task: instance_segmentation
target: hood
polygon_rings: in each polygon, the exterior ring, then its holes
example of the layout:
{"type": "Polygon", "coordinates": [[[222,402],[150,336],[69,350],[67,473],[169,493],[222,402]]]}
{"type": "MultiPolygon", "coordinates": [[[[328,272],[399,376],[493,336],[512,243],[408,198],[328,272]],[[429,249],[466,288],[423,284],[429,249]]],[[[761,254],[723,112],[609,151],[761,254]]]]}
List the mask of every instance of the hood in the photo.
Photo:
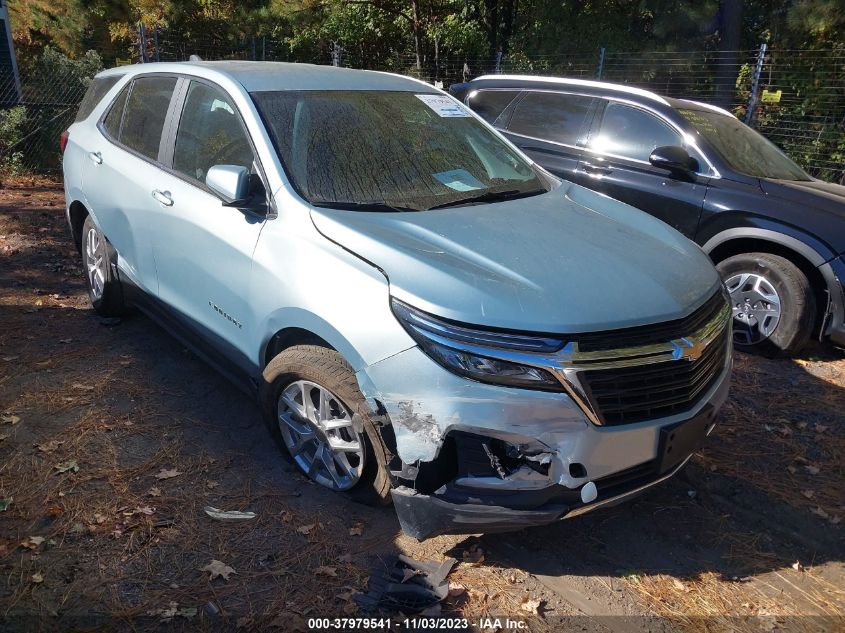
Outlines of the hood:
{"type": "Polygon", "coordinates": [[[812,207],[829,213],[840,218],[845,218],[845,186],[839,185],[818,180],[804,181],[761,179],[759,184],[765,193],[797,204],[803,207],[812,207]]]}
{"type": "Polygon", "coordinates": [[[721,281],[707,256],[694,244],[667,225],[634,208],[568,182],[546,194],[492,204],[482,204],[421,212],[379,213],[313,208],[310,215],[320,233],[383,270],[388,278],[393,296],[431,314],[465,323],[535,332],[572,333],[621,328],[680,318],[690,313],[715,291],[721,281]]]}

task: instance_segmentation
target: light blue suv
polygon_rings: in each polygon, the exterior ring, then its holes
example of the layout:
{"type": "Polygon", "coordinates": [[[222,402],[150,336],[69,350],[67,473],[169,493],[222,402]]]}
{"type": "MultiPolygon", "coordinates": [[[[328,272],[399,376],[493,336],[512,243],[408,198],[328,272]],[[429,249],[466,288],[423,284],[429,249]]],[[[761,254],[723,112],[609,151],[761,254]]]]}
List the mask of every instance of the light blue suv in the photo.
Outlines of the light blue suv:
{"type": "Polygon", "coordinates": [[[365,502],[393,502],[404,530],[418,539],[441,533],[494,532],[548,523],[628,498],[677,472],[713,427],[715,414],[727,396],[731,363],[731,312],[719,277],[704,252],[667,225],[617,201],[549,175],[459,102],[422,82],[390,74],[305,65],[249,62],[201,62],[124,67],[105,71],[94,79],[76,121],[62,137],[67,214],[74,241],[82,254],[92,304],[99,314],[115,316],[131,304],[149,314],[258,398],[276,439],[308,478],[365,502]]]}

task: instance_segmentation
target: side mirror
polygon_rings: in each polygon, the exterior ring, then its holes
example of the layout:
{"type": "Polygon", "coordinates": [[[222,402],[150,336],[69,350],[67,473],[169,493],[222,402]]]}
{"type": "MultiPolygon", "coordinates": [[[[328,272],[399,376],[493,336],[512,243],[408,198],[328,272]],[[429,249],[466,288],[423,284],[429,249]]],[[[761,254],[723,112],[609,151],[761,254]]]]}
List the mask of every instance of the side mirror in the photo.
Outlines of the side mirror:
{"type": "Polygon", "coordinates": [[[249,171],[246,167],[234,165],[215,165],[210,167],[206,175],[205,182],[208,187],[223,198],[227,206],[237,206],[241,203],[246,204],[250,194],[250,176],[249,171]]]}
{"type": "Polygon", "coordinates": [[[690,156],[686,150],[679,146],[661,146],[654,149],[649,157],[649,161],[653,166],[675,172],[685,173],[696,172],[699,168],[698,161],[690,156]]]}

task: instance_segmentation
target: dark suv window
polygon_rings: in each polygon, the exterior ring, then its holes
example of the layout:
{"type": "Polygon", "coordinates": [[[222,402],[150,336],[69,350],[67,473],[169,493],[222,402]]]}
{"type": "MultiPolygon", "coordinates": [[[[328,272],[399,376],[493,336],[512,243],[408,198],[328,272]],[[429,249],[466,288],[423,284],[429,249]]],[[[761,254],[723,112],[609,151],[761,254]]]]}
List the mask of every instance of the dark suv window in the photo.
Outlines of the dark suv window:
{"type": "Polygon", "coordinates": [[[121,91],[115,99],[103,121],[103,126],[110,136],[115,140],[119,140],[120,132],[120,127],[125,106],[131,84],[127,84],[121,91]]]}
{"type": "Polygon", "coordinates": [[[587,128],[589,115],[595,99],[590,97],[552,92],[528,92],[517,105],[508,127],[509,132],[570,145],[577,145],[583,143],[587,128]]]}
{"type": "Polygon", "coordinates": [[[467,104],[481,117],[492,124],[507,107],[519,93],[519,91],[513,90],[480,90],[470,95],[467,104]]]}
{"type": "Polygon", "coordinates": [[[157,158],[164,123],[169,104],[177,79],[173,77],[144,77],[134,80],[126,105],[122,128],[120,132],[119,141],[126,146],[151,159],[157,158]]]}
{"type": "Polygon", "coordinates": [[[243,166],[252,171],[254,159],[252,149],[242,123],[231,100],[220,90],[200,82],[191,82],[182,113],[177,134],[173,160],[173,169],[203,183],[209,167],[220,164],[243,166]]]}
{"type": "Polygon", "coordinates": [[[589,144],[591,149],[599,152],[647,162],[651,153],[656,147],[669,145],[684,146],[683,141],[678,133],[653,115],[641,109],[618,103],[612,102],[607,105],[597,134],[593,134],[589,144]]]}
{"type": "Polygon", "coordinates": [[[110,76],[92,79],[78,109],[74,122],[78,122],[86,119],[108,91],[121,79],[121,75],[110,76]]]}

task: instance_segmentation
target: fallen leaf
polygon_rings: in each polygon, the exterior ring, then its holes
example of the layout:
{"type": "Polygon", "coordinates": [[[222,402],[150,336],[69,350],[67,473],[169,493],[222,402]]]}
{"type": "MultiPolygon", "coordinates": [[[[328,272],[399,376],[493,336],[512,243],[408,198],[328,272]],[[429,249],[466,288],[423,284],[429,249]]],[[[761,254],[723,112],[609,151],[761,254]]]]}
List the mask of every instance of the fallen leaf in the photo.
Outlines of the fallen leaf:
{"type": "Polygon", "coordinates": [[[35,550],[45,541],[45,537],[35,536],[30,536],[24,541],[20,545],[26,549],[35,550]]]}
{"type": "Polygon", "coordinates": [[[71,385],[73,389],[87,391],[93,390],[94,388],[93,386],[87,385],[80,383],[74,383],[71,385]]]}
{"type": "Polygon", "coordinates": [[[820,470],[817,466],[810,465],[806,465],[808,466],[805,466],[805,470],[811,475],[815,475],[819,474],[820,470]]]}
{"type": "Polygon", "coordinates": [[[176,468],[168,469],[162,468],[159,473],[155,475],[155,478],[161,480],[169,479],[178,476],[182,474],[176,468]]]}
{"type": "Polygon", "coordinates": [[[210,517],[216,520],[227,521],[249,520],[256,518],[256,513],[249,511],[238,511],[234,510],[226,511],[215,508],[211,506],[206,506],[203,511],[210,517]]]}
{"type": "Polygon", "coordinates": [[[213,489],[220,485],[219,484],[219,483],[215,481],[207,481],[205,486],[209,489],[213,489]]]}
{"type": "Polygon", "coordinates": [[[54,468],[57,472],[56,474],[61,474],[70,471],[75,473],[79,471],[79,467],[76,460],[69,460],[55,465],[54,468]]]}
{"type": "Polygon", "coordinates": [[[155,508],[148,506],[139,507],[134,509],[130,514],[136,514],[151,515],[155,513],[155,508]]]}
{"type": "Polygon", "coordinates": [[[520,609],[525,612],[533,615],[539,614],[542,601],[538,599],[532,599],[528,596],[524,596],[521,601],[520,605],[520,609]]]}
{"type": "Polygon", "coordinates": [[[457,597],[464,594],[466,591],[466,587],[461,584],[456,582],[450,581],[448,585],[448,595],[451,597],[457,597]]]}
{"type": "Polygon", "coordinates": [[[33,574],[32,573],[31,580],[33,583],[38,584],[42,583],[44,579],[42,574],[39,572],[37,572],[33,574]]]}
{"type": "Polygon", "coordinates": [[[793,431],[788,427],[784,426],[778,429],[778,433],[784,437],[788,437],[792,435],[793,431]]]}
{"type": "Polygon", "coordinates": [[[799,562],[801,561],[796,561],[792,566],[793,570],[801,572],[804,571],[804,566],[799,562]]]}
{"type": "Polygon", "coordinates": [[[318,576],[323,575],[321,576],[326,576],[337,577],[336,567],[324,566],[320,566],[314,570],[314,574],[318,576]]]}
{"type": "Polygon", "coordinates": [[[688,589],[684,583],[678,579],[677,578],[673,578],[673,586],[680,591],[688,592],[688,589]]]}
{"type": "Polygon", "coordinates": [[[159,488],[157,487],[152,487],[147,493],[148,496],[157,497],[161,496],[161,492],[159,488]]]}
{"type": "Polygon", "coordinates": [[[814,495],[815,494],[813,490],[803,490],[802,489],[801,494],[808,499],[812,499],[814,495]]]}
{"type": "Polygon", "coordinates": [[[50,440],[50,441],[40,444],[36,444],[36,446],[40,452],[49,453],[53,452],[61,446],[65,441],[50,440]]]}
{"type": "Polygon", "coordinates": [[[62,509],[58,505],[54,505],[47,508],[46,512],[47,516],[52,517],[50,518],[55,518],[59,517],[62,513],[62,509]]]}
{"type": "Polygon", "coordinates": [[[0,441],[2,441],[9,438],[12,435],[8,433],[2,433],[4,434],[0,434],[0,441]]]}
{"type": "Polygon", "coordinates": [[[296,529],[297,532],[304,535],[308,535],[316,526],[316,523],[312,524],[310,524],[301,526],[296,529]]]}
{"type": "Polygon", "coordinates": [[[791,474],[795,474],[797,473],[797,469],[795,466],[789,465],[788,467],[787,465],[787,469],[791,474]]]}
{"type": "Polygon", "coordinates": [[[820,507],[817,507],[810,510],[812,513],[824,519],[828,519],[831,517],[830,516],[825,510],[820,507]]]}
{"type": "Polygon", "coordinates": [[[829,427],[827,425],[823,425],[818,423],[816,423],[814,428],[817,433],[823,433],[827,431],[829,427]]]}
{"type": "Polygon", "coordinates": [[[226,581],[228,581],[231,574],[238,574],[233,568],[218,560],[214,559],[207,565],[199,570],[202,571],[206,571],[210,573],[209,581],[213,580],[218,577],[222,578],[226,581]]]}
{"type": "Polygon", "coordinates": [[[363,533],[363,523],[357,523],[349,529],[349,536],[361,536],[363,533]]]}
{"type": "Polygon", "coordinates": [[[8,415],[3,415],[0,419],[4,423],[14,425],[19,422],[21,418],[19,416],[10,414],[8,415]]]}

